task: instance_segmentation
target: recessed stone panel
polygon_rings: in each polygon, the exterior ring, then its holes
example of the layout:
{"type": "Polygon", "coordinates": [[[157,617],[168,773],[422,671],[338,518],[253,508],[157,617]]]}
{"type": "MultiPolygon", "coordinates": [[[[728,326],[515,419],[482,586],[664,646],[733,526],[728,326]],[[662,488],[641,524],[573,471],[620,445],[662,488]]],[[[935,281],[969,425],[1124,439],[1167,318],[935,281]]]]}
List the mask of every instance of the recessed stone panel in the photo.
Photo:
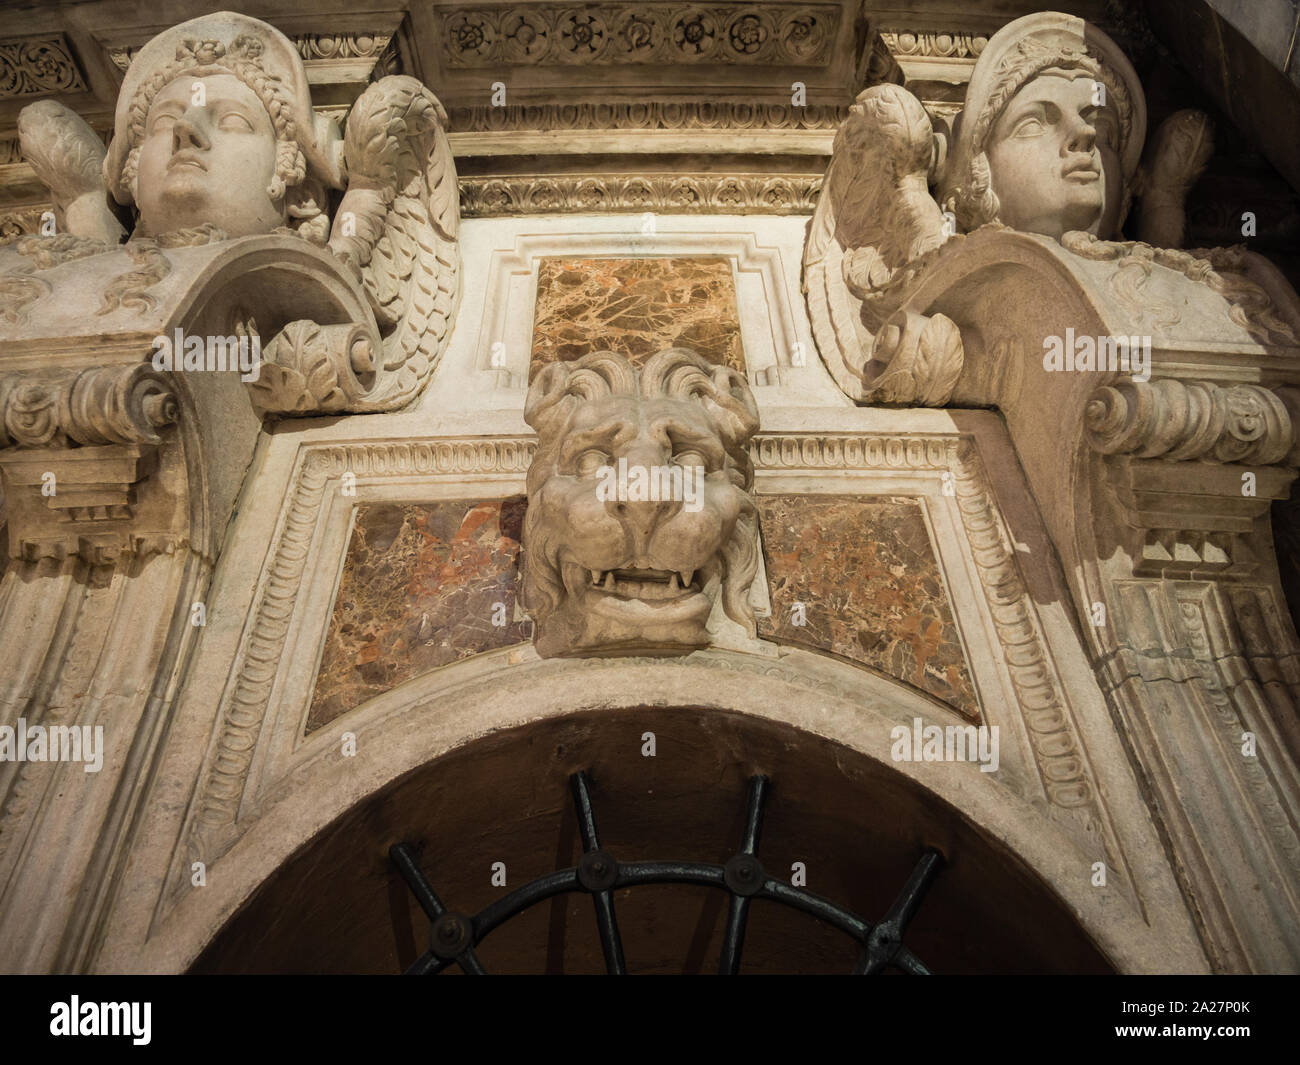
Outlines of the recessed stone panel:
{"type": "Polygon", "coordinates": [[[478,653],[528,640],[530,623],[514,621],[521,527],[525,506],[523,496],[491,501],[452,501],[423,504],[376,503],[359,505],[329,628],[306,728],[309,733],[369,699],[418,674],[478,653]]]}
{"type": "Polygon", "coordinates": [[[824,650],[890,674],[938,698],[973,720],[979,717],[978,703],[948,596],[919,500],[910,497],[812,496],[775,495],[758,497],[763,547],[772,604],[771,618],[760,619],[760,635],[824,650]]]}
{"type": "Polygon", "coordinates": [[[667,257],[663,258],[595,259],[543,258],[539,267],[530,379],[547,363],[577,359],[593,351],[610,350],[623,354],[638,368],[653,353],[669,347],[686,347],[710,361],[745,371],[735,286],[728,258],[667,257]]]}

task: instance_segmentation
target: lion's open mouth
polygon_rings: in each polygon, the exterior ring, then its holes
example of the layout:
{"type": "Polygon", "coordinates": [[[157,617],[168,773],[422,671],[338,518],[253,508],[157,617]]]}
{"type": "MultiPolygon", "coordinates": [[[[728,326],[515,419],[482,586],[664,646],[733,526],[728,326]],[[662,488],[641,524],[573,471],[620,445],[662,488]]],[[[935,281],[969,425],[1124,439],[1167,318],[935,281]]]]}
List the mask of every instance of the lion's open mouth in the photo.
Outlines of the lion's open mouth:
{"type": "Polygon", "coordinates": [[[675,571],[653,569],[619,568],[605,571],[589,570],[592,589],[622,598],[648,600],[668,600],[701,592],[696,570],[675,571]]]}

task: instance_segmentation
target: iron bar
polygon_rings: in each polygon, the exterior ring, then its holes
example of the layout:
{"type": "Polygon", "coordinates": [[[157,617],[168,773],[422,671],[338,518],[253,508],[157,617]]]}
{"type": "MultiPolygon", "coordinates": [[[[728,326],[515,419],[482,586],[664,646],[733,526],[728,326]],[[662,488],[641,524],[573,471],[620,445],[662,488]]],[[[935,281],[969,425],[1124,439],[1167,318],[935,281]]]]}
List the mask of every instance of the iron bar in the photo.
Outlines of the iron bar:
{"type": "Polygon", "coordinates": [[[902,936],[920,904],[927,889],[942,865],[942,856],[932,848],[924,852],[883,920],[873,928],[867,940],[867,946],[860,956],[854,970],[855,974],[872,975],[880,973],[885,967],[894,962],[901,947],[902,936]]]}
{"type": "MultiPolygon", "coordinates": [[[[407,883],[426,915],[433,922],[447,913],[447,909],[427,879],[419,868],[414,851],[408,844],[400,843],[390,847],[389,856],[407,883]]],[[[471,936],[468,947],[454,959],[467,974],[484,975],[484,971],[473,950],[478,937],[471,936]]],[[[430,951],[427,956],[440,963],[432,968],[424,968],[423,972],[437,972],[446,967],[447,961],[440,960],[430,951]]],[[[424,955],[407,972],[412,972],[426,960],[424,955]]]]}
{"type": "MultiPolygon", "coordinates": [[[[617,923],[612,892],[607,889],[591,892],[607,973],[611,975],[626,975],[625,959],[617,923]]],[[[594,812],[590,798],[589,779],[583,770],[571,775],[570,779],[584,852],[590,854],[601,850],[594,812]]]]}
{"type": "MultiPolygon", "coordinates": [[[[728,918],[724,933],[718,971],[720,975],[735,975],[739,969],[750,898],[733,892],[729,902],[728,918]]],[[[761,833],[764,804],[769,784],[768,777],[757,775],[750,778],[748,800],[740,853],[755,857],[761,833]]]]}
{"type": "MultiPolygon", "coordinates": [[[[725,866],[700,862],[654,861],[619,863],[601,849],[587,775],[581,771],[570,778],[584,854],[581,865],[547,874],[495,901],[471,919],[450,914],[418,866],[413,848],[404,843],[390,847],[390,856],[433,925],[460,925],[460,937],[469,944],[454,957],[439,957],[431,947],[405,971],[409,974],[436,974],[455,961],[467,974],[485,973],[473,949],[493,930],[537,903],[567,892],[584,891],[593,897],[608,973],[625,973],[623,951],[613,907],[614,889],[676,882],[727,890],[731,900],[718,972],[726,974],[738,972],[750,898],[763,898],[800,911],[833,926],[864,946],[853,972],[875,974],[890,966],[912,975],[929,975],[929,970],[900,940],[944,862],[938,851],[929,848],[920,859],[883,920],[875,926],[821,896],[766,875],[757,859],[766,797],[771,785],[766,777],[752,776],[740,850],[725,866]]],[[[443,954],[460,949],[460,942],[444,928],[443,954]]]]}

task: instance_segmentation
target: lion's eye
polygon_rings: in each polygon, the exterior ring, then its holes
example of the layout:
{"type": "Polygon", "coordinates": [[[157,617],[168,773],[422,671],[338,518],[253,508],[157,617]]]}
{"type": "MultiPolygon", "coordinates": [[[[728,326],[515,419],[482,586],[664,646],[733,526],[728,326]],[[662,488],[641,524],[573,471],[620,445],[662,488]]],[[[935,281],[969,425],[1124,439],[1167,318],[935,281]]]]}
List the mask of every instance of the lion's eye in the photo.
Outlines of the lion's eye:
{"type": "Polygon", "coordinates": [[[705,467],[707,464],[702,453],[696,450],[690,449],[684,449],[674,453],[673,460],[676,464],[685,468],[696,467],[705,467]]]}
{"type": "Polygon", "coordinates": [[[597,449],[591,449],[579,456],[575,465],[577,476],[585,478],[594,475],[600,468],[608,463],[609,458],[606,453],[597,449]]]}

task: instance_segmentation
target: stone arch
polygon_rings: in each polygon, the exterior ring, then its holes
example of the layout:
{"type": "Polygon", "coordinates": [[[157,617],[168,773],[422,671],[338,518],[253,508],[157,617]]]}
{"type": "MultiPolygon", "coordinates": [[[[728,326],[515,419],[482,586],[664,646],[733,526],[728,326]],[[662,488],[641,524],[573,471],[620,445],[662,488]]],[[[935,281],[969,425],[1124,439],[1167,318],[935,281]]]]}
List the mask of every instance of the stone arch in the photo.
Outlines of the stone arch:
{"type": "MultiPolygon", "coordinates": [[[[264,797],[259,813],[235,845],[208,868],[208,887],[190,891],[154,927],[146,945],[108,942],[99,964],[112,969],[118,949],[147,969],[174,970],[189,967],[240,911],[255,912],[259,892],[297,855],[307,857],[336,824],[364,812],[367,803],[451,757],[462,757],[496,737],[567,718],[611,719],[620,714],[662,714],[679,707],[783,734],[787,751],[797,751],[806,740],[827,754],[824,765],[853,764],[874,781],[887,781],[933,812],[935,827],[947,820],[961,840],[981,839],[986,855],[999,854],[1054,901],[1044,909],[1072,914],[1097,959],[1124,972],[1169,965],[1200,969],[1198,946],[1178,926],[1164,899],[1145,898],[1146,915],[1119,891],[1098,890],[1089,885],[1089,860],[1044,801],[1026,799],[970,764],[892,762],[890,758],[890,728],[933,713],[934,703],[892,679],[859,671],[855,689],[847,689],[818,657],[795,652],[777,662],[754,655],[709,652],[674,661],[639,659],[538,660],[516,650],[497,653],[493,665],[473,660],[417,677],[350,713],[342,726],[356,735],[357,755],[344,760],[332,735],[304,744],[300,763],[276,794],[264,797]]],[[[373,851],[357,859],[374,872],[373,851]]],[[[375,840],[382,852],[397,839],[375,840]]]]}

